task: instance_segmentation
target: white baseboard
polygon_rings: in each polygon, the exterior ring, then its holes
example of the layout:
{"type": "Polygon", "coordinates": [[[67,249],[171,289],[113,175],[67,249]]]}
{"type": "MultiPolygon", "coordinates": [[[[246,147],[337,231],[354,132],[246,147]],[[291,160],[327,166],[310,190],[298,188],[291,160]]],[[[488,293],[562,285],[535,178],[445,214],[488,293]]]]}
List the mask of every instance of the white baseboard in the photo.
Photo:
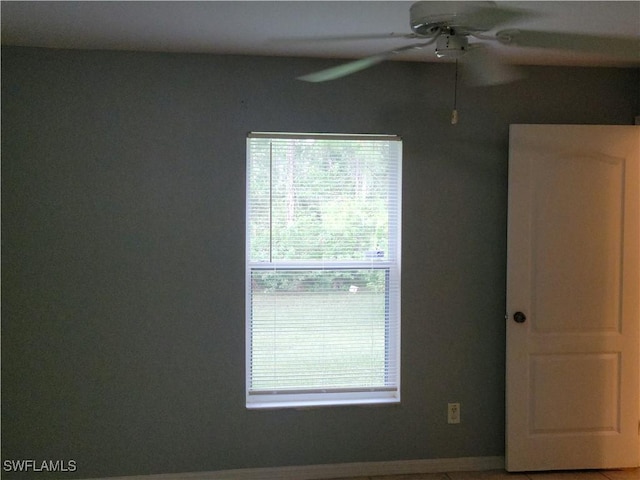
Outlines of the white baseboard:
{"type": "Polygon", "coordinates": [[[503,456],[494,457],[472,457],[441,459],[411,460],[315,465],[242,469],[235,470],[173,474],[163,474],[106,478],[93,480],[316,480],[355,476],[393,475],[459,471],[477,471],[497,469],[503,469],[505,464],[503,456]]]}

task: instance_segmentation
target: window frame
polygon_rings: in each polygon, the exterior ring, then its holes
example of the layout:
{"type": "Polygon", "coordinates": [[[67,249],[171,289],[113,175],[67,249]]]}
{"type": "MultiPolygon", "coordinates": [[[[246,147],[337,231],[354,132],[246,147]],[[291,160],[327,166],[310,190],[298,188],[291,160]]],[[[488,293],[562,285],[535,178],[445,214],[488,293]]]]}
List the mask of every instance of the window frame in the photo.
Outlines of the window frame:
{"type": "Polygon", "coordinates": [[[246,409],[302,408],[347,405],[395,404],[400,402],[401,369],[400,360],[401,346],[400,331],[401,267],[402,193],[402,138],[394,135],[275,133],[271,132],[250,132],[246,140],[246,165],[247,169],[245,197],[246,201],[245,252],[245,392],[246,409]],[[251,261],[250,215],[250,184],[251,140],[256,139],[285,139],[359,140],[396,142],[396,173],[390,180],[390,190],[395,192],[394,208],[386,210],[395,217],[395,232],[388,232],[388,254],[386,259],[372,258],[361,260],[337,261],[304,260],[296,261],[251,261]],[[284,271],[303,270],[382,270],[386,272],[385,299],[387,307],[385,325],[388,335],[385,342],[385,370],[394,369],[390,376],[395,380],[393,385],[373,387],[327,388],[318,388],[287,390],[252,389],[252,297],[253,293],[252,272],[273,270],[284,271]]]}

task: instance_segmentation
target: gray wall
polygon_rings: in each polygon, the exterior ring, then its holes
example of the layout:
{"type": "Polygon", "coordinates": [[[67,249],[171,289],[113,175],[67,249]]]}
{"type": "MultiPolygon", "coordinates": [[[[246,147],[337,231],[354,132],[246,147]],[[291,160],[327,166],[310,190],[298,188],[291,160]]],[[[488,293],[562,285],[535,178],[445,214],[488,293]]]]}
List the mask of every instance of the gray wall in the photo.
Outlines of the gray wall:
{"type": "Polygon", "coordinates": [[[504,327],[508,124],[513,123],[575,123],[630,124],[639,112],[639,70],[529,67],[527,80],[501,87],[459,89],[460,124],[448,124],[453,94],[454,65],[391,62],[335,82],[308,85],[293,78],[335,63],[328,60],[2,48],[2,459],[75,459],[78,469],[70,478],[310,464],[504,455],[504,327]],[[314,410],[247,411],[244,406],[244,223],[245,137],[251,130],[398,134],[404,138],[402,344],[402,402],[400,406],[323,408],[314,410]],[[461,401],[462,423],[454,427],[446,424],[446,403],[461,401]]]}

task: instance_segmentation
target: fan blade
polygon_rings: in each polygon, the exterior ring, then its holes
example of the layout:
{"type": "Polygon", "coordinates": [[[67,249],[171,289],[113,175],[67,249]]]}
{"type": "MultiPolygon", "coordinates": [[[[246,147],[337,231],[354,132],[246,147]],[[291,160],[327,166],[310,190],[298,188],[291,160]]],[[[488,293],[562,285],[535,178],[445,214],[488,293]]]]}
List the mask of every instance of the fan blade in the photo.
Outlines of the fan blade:
{"type": "Polygon", "coordinates": [[[392,55],[388,53],[383,53],[363,58],[355,61],[354,61],[302,76],[301,76],[296,79],[311,82],[322,82],[337,79],[357,72],[373,66],[384,61],[392,55]]]}
{"type": "Polygon", "coordinates": [[[286,37],[276,38],[270,40],[271,43],[310,43],[333,42],[349,41],[370,40],[399,39],[413,39],[418,38],[418,35],[414,33],[402,33],[389,32],[391,33],[349,35],[337,36],[286,37]]]}
{"type": "Polygon", "coordinates": [[[546,48],[561,50],[568,50],[586,53],[603,54],[608,56],[640,62],[640,38],[613,36],[605,36],[552,32],[519,29],[501,31],[496,34],[497,40],[506,45],[513,45],[521,47],[546,48]]]}
{"type": "Polygon", "coordinates": [[[436,36],[427,42],[409,45],[360,59],[316,72],[299,77],[297,79],[309,82],[322,82],[337,79],[357,72],[369,68],[386,60],[394,55],[404,51],[422,48],[433,43],[437,37],[436,36]]]}
{"type": "Polygon", "coordinates": [[[461,57],[460,64],[464,71],[465,82],[473,86],[491,86],[509,83],[525,77],[521,70],[514,66],[506,63],[495,53],[495,50],[483,44],[472,44],[465,55],[461,57]]]}

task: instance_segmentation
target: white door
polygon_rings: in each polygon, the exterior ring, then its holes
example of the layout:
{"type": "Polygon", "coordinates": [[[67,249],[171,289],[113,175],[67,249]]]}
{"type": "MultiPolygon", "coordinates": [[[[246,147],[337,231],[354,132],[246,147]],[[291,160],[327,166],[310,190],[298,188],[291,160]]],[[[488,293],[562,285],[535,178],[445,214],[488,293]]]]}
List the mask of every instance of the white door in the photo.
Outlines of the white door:
{"type": "Polygon", "coordinates": [[[634,467],[639,465],[639,370],[640,250],[639,235],[640,211],[639,188],[640,126],[512,125],[510,130],[507,293],[506,412],[506,469],[513,471],[634,467]]]}

